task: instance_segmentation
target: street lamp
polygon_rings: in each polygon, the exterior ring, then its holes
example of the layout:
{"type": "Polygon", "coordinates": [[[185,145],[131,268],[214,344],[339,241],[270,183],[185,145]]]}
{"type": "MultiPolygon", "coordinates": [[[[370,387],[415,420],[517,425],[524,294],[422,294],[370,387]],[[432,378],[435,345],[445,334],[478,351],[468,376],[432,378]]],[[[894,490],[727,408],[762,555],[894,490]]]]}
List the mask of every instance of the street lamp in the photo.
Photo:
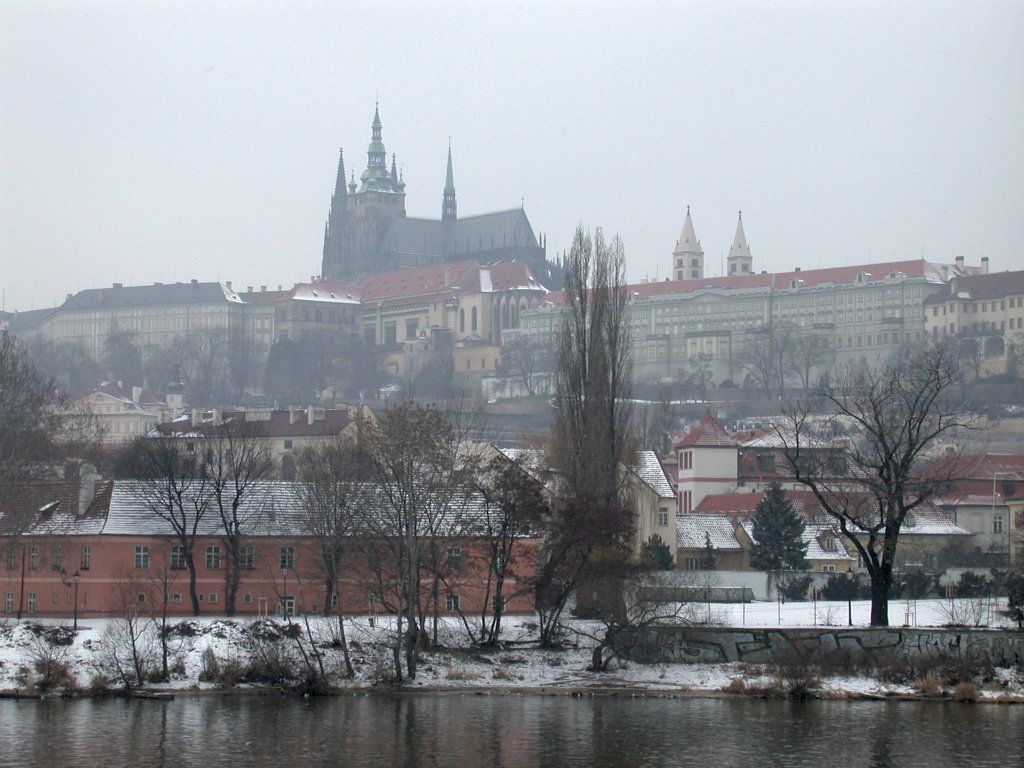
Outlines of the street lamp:
{"type": "Polygon", "coordinates": [[[848,586],[847,584],[848,607],[848,626],[853,626],[852,617],[852,599],[854,584],[852,569],[848,568],[847,575],[848,586]]]}
{"type": "MultiPolygon", "coordinates": [[[[77,634],[78,602],[78,587],[81,579],[80,572],[76,570],[71,578],[73,585],[74,591],[73,600],[73,633],[77,634]]],[[[66,570],[62,570],[61,575],[61,580],[64,586],[72,586],[68,583],[66,570]]]]}
{"type": "Polygon", "coordinates": [[[284,586],[283,587],[283,592],[281,602],[281,607],[283,616],[290,624],[290,613],[288,605],[288,595],[287,584],[288,568],[284,565],[282,568],[284,586]]]}

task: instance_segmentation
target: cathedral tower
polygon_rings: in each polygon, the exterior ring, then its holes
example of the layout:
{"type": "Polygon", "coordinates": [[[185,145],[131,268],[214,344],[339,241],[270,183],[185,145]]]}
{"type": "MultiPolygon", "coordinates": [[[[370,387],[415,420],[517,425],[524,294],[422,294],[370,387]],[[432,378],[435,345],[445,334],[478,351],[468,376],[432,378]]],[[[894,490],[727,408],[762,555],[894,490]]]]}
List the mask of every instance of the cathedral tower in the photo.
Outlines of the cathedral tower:
{"type": "Polygon", "coordinates": [[[442,216],[442,221],[446,224],[454,223],[457,219],[457,208],[455,187],[453,177],[453,171],[451,147],[449,142],[447,162],[446,180],[443,193],[442,216]]]}
{"type": "Polygon", "coordinates": [[[753,258],[745,237],[742,220],[742,212],[740,210],[734,240],[727,258],[727,275],[742,274],[751,274],[753,270],[753,258]]]}
{"type": "Polygon", "coordinates": [[[673,274],[675,280],[694,279],[704,278],[704,253],[695,233],[690,213],[690,207],[687,205],[687,212],[682,232],[673,252],[673,274]]]}

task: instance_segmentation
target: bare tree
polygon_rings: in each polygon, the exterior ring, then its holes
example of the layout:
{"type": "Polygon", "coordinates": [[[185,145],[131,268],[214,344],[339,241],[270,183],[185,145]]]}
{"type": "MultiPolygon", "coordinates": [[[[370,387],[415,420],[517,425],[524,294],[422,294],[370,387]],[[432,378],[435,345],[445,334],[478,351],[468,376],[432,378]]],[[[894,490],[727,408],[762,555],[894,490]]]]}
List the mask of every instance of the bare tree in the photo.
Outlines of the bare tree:
{"type": "Polygon", "coordinates": [[[133,472],[137,481],[130,485],[131,493],[154,515],[168,524],[171,529],[177,552],[172,567],[185,567],[189,575],[189,592],[194,616],[200,614],[200,608],[196,585],[195,547],[198,538],[204,530],[204,524],[211,505],[210,482],[208,475],[197,463],[195,458],[179,440],[166,438],[142,438],[135,442],[135,461],[133,472]]]}
{"type": "Polygon", "coordinates": [[[228,616],[235,616],[238,588],[243,570],[252,566],[249,558],[243,554],[243,542],[259,525],[267,509],[269,494],[268,482],[274,470],[274,462],[263,437],[263,422],[233,419],[217,425],[215,435],[203,441],[207,446],[202,469],[210,499],[209,503],[219,522],[226,550],[227,579],[225,601],[225,609],[228,616]]]}
{"type": "Polygon", "coordinates": [[[550,347],[533,342],[522,336],[516,336],[502,347],[501,365],[498,370],[499,374],[507,376],[519,382],[530,397],[536,395],[537,381],[537,374],[542,371],[550,370],[553,362],[550,347]]]}
{"type": "Polygon", "coordinates": [[[835,357],[831,342],[826,336],[808,331],[793,333],[786,350],[787,354],[787,366],[798,374],[803,388],[808,391],[813,385],[813,373],[827,367],[834,361],[835,357]]]}
{"type": "Polygon", "coordinates": [[[45,462],[55,457],[57,438],[63,427],[63,405],[51,382],[34,367],[28,357],[25,347],[9,334],[0,332],[0,483],[37,474],[45,462]]]}
{"type": "Polygon", "coordinates": [[[757,332],[748,336],[741,349],[741,367],[755,384],[767,394],[776,393],[781,397],[784,391],[793,341],[792,327],[787,323],[773,323],[757,332]]]}
{"type": "Polygon", "coordinates": [[[824,511],[838,522],[840,530],[856,549],[870,577],[872,594],[871,625],[888,626],[888,604],[899,537],[907,516],[944,490],[948,479],[926,468],[926,462],[941,440],[947,440],[973,423],[961,394],[956,360],[945,346],[925,349],[907,361],[891,360],[872,370],[847,369],[836,374],[824,374],[811,396],[787,407],[785,423],[776,429],[785,446],[785,456],[797,480],[811,490],[824,511]],[[848,426],[851,434],[837,440],[848,426]]]}
{"type": "Polygon", "coordinates": [[[576,498],[594,497],[602,503],[614,506],[620,502],[621,479],[618,467],[628,462],[630,409],[631,345],[626,300],[624,247],[617,237],[607,244],[599,228],[592,237],[580,227],[576,232],[567,263],[565,277],[566,302],[557,339],[556,412],[554,434],[554,460],[571,492],[576,498]]]}
{"type": "Polygon", "coordinates": [[[338,636],[343,654],[346,672],[350,677],[354,674],[347,643],[341,594],[341,581],[345,555],[352,551],[351,541],[355,530],[355,515],[366,491],[363,476],[363,466],[357,446],[348,438],[338,438],[334,442],[306,449],[300,462],[300,477],[299,492],[302,497],[302,518],[304,531],[315,539],[324,578],[324,597],[325,615],[330,613],[333,598],[337,597],[338,636]]]}

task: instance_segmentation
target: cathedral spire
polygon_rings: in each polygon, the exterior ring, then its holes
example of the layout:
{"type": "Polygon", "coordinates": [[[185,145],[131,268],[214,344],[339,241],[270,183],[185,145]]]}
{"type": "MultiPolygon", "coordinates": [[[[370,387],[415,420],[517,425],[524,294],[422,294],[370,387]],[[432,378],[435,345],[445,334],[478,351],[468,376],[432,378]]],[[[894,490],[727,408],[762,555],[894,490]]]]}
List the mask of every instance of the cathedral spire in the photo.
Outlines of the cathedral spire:
{"type": "Polygon", "coordinates": [[[322,257],[322,263],[321,274],[327,276],[333,275],[344,260],[344,243],[345,231],[348,219],[348,203],[345,180],[346,174],[344,163],[343,150],[339,150],[339,159],[335,186],[325,227],[322,257]]]}
{"type": "Polygon", "coordinates": [[[682,231],[673,251],[673,269],[671,273],[677,280],[688,279],[698,279],[704,277],[704,253],[700,243],[695,233],[690,211],[690,206],[688,205],[682,231]]]}
{"type": "Polygon", "coordinates": [[[454,182],[453,168],[450,139],[449,141],[445,186],[443,194],[442,221],[446,223],[454,222],[457,218],[457,213],[456,194],[454,182]]]}
{"type": "Polygon", "coordinates": [[[742,219],[742,210],[738,215],[738,220],[733,242],[727,260],[727,265],[728,274],[750,274],[753,270],[753,258],[745,236],[742,219]]]}

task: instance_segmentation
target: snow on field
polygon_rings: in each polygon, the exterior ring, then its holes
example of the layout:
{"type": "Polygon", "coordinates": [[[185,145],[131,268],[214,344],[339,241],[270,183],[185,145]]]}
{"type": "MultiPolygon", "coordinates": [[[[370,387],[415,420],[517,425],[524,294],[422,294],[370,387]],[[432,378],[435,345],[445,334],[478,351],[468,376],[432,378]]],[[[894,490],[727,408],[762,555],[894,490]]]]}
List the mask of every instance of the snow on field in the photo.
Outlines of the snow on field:
{"type": "MultiPolygon", "coordinates": [[[[613,688],[639,691],[722,690],[734,678],[759,674],[740,664],[646,665],[617,663],[607,674],[587,671],[596,625],[576,621],[564,650],[537,649],[534,617],[506,617],[503,634],[504,649],[484,651],[470,647],[463,624],[455,619],[440,619],[437,637],[444,650],[424,652],[417,680],[406,684],[413,688],[446,688],[483,687],[531,689],[613,688]]],[[[0,622],[0,691],[23,688],[38,676],[32,671],[42,656],[55,654],[66,664],[79,686],[87,687],[99,673],[118,686],[116,668],[112,661],[115,633],[124,624],[115,620],[81,619],[78,634],[69,646],[54,650],[37,628],[68,628],[67,622],[49,621],[16,624],[0,622]]],[[[301,652],[294,639],[253,640],[261,626],[252,618],[234,619],[205,617],[176,621],[189,624],[185,632],[176,632],[170,647],[171,682],[165,688],[218,688],[218,682],[200,681],[212,658],[221,670],[248,663],[254,653],[281,652],[301,669],[301,652]]],[[[330,644],[337,630],[336,618],[309,617],[309,625],[333,684],[340,687],[369,687],[392,674],[393,619],[382,617],[348,617],[345,624],[357,677],[343,680],[341,652],[330,644]]],[[[755,602],[742,605],[710,604],[707,616],[698,611],[695,620],[710,618],[711,624],[753,627],[847,626],[847,603],[795,603],[755,602]]],[[[976,601],[921,600],[911,604],[909,614],[905,600],[890,603],[891,625],[938,626],[949,623],[1003,625],[996,606],[976,601]]],[[[902,688],[863,678],[837,678],[821,681],[825,689],[862,693],[909,692],[902,688]]],[[[153,669],[159,667],[159,643],[151,626],[138,644],[153,669]]],[[[855,626],[867,625],[871,604],[855,600],[850,606],[855,626]]],[[[305,619],[294,619],[294,630],[305,637],[305,619]]],[[[124,662],[126,644],[121,640],[119,654],[124,662]]],[[[1012,685],[1021,688],[1016,676],[1012,685]]]]}

